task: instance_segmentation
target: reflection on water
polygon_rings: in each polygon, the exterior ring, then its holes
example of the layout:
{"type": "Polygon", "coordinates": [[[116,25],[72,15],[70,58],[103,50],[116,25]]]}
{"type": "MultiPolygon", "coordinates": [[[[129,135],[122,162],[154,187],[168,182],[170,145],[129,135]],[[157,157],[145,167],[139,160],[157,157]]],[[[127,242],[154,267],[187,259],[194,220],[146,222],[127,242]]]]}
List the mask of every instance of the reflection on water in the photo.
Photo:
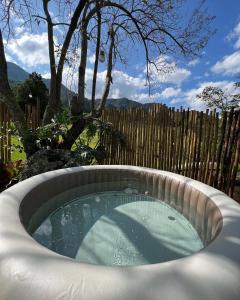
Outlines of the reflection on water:
{"type": "Polygon", "coordinates": [[[137,265],[167,261],[189,255],[199,250],[203,247],[202,243],[195,230],[192,226],[183,216],[166,204],[147,195],[138,195],[136,190],[131,191],[131,188],[126,188],[123,192],[115,191],[92,194],[76,198],[52,213],[38,228],[32,235],[39,243],[60,254],[74,258],[78,261],[95,264],[112,265],[137,265]]]}

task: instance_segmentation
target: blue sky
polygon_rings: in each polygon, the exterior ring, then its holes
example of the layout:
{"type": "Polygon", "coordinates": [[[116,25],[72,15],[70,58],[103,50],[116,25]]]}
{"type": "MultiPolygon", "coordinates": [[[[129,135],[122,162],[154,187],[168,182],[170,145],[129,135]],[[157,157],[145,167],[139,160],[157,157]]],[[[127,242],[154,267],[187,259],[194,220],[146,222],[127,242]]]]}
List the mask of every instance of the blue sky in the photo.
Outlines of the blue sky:
{"type": "MultiPolygon", "coordinates": [[[[183,106],[198,109],[205,109],[204,104],[196,100],[195,95],[201,92],[204,87],[210,85],[221,87],[221,88],[231,90],[234,82],[240,81],[240,0],[207,0],[206,5],[210,14],[217,16],[212,25],[217,30],[216,34],[212,37],[199,58],[191,61],[181,60],[175,61],[169,57],[170,65],[177,64],[174,71],[165,76],[156,76],[156,82],[152,91],[151,97],[149,97],[147,90],[144,86],[145,80],[145,65],[142,48],[132,51],[128,51],[128,64],[123,66],[117,63],[113,75],[113,83],[110,96],[114,98],[124,97],[141,102],[160,102],[172,106],[178,107],[183,106]]],[[[39,30],[32,32],[28,29],[21,27],[16,22],[15,26],[16,32],[15,38],[11,37],[6,47],[7,59],[16,63],[29,72],[37,71],[47,78],[49,77],[47,41],[47,35],[45,31],[45,27],[40,26],[39,30]]],[[[88,65],[86,75],[86,95],[90,96],[91,83],[93,64],[93,55],[90,51],[88,61],[88,65]]],[[[71,71],[65,67],[64,76],[64,82],[68,87],[75,88],[77,74],[76,70],[71,71]]],[[[105,65],[100,65],[99,76],[99,81],[97,91],[97,96],[101,96],[101,91],[103,87],[105,78],[105,65]]],[[[191,0],[189,10],[197,1],[191,0]]]]}

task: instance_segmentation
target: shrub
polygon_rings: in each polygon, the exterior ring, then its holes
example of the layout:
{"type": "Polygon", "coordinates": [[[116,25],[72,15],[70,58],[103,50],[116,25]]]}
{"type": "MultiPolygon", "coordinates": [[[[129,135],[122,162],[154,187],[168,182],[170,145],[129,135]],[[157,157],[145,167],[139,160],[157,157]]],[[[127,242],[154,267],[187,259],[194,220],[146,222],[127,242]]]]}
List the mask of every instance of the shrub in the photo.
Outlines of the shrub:
{"type": "Polygon", "coordinates": [[[16,177],[21,170],[23,166],[23,162],[24,161],[20,160],[9,162],[5,164],[0,160],[0,191],[2,191],[8,187],[14,182],[16,177]]]}

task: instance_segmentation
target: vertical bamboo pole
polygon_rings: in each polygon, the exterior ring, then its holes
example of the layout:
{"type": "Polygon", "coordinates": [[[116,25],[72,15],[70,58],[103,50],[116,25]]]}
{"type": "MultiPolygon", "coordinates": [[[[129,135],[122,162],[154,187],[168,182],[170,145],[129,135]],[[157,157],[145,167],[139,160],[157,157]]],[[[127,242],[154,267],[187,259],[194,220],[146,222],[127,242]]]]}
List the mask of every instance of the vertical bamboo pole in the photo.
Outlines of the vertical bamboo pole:
{"type": "Polygon", "coordinates": [[[163,123],[164,125],[163,119],[163,115],[164,115],[163,111],[163,107],[161,104],[159,107],[159,169],[163,170],[164,169],[163,156],[163,123]]]}
{"type": "Polygon", "coordinates": [[[183,151],[183,147],[184,131],[184,124],[185,114],[185,110],[181,109],[181,118],[180,135],[179,152],[178,168],[180,172],[181,175],[182,173],[184,168],[182,164],[183,151]]]}
{"type": "Polygon", "coordinates": [[[174,149],[175,134],[174,133],[174,116],[175,112],[173,107],[171,110],[171,114],[170,127],[171,132],[170,149],[170,158],[169,171],[172,171],[173,167],[173,163],[174,149]]]}
{"type": "Polygon", "coordinates": [[[208,182],[209,185],[213,185],[215,176],[216,166],[217,149],[219,140],[219,114],[214,111],[214,132],[212,148],[211,153],[211,165],[210,174],[208,182]]]}
{"type": "Polygon", "coordinates": [[[232,130],[234,129],[233,126],[233,121],[234,109],[232,109],[228,114],[227,112],[227,117],[226,132],[225,139],[223,147],[223,151],[221,164],[220,169],[220,180],[219,187],[220,189],[225,191],[226,193],[226,189],[225,189],[227,184],[226,181],[227,176],[228,178],[229,169],[231,165],[229,160],[228,155],[229,150],[231,147],[230,139],[232,130]]]}
{"type": "Polygon", "coordinates": [[[171,136],[173,136],[172,153],[172,165],[171,170],[172,172],[176,172],[176,162],[177,164],[176,153],[177,137],[177,110],[176,112],[173,108],[172,127],[173,135],[171,136]]]}
{"type": "Polygon", "coordinates": [[[214,181],[214,187],[218,188],[219,186],[219,179],[220,169],[222,157],[222,152],[224,144],[225,136],[226,132],[227,120],[228,117],[227,112],[223,112],[221,123],[221,138],[218,147],[217,153],[216,170],[214,181]]]}
{"type": "Polygon", "coordinates": [[[233,197],[237,173],[240,162],[240,111],[238,111],[236,112],[237,116],[237,120],[236,133],[236,150],[234,154],[233,152],[233,164],[231,172],[231,176],[229,182],[230,182],[230,186],[228,192],[229,196],[232,197],[233,197]]]}
{"type": "Polygon", "coordinates": [[[196,161],[197,150],[198,136],[197,137],[198,131],[198,117],[199,115],[197,111],[194,111],[195,118],[194,119],[193,130],[194,136],[193,149],[193,153],[191,165],[191,178],[195,179],[195,175],[196,161]]]}
{"type": "Polygon", "coordinates": [[[0,157],[3,162],[4,162],[4,150],[3,152],[4,146],[3,148],[4,142],[4,138],[3,123],[4,122],[3,115],[4,115],[3,112],[3,103],[0,102],[0,157]]]}
{"type": "Polygon", "coordinates": [[[7,109],[7,118],[8,126],[7,124],[8,129],[7,136],[7,161],[11,161],[11,120],[9,111],[7,109]]]}
{"type": "Polygon", "coordinates": [[[161,106],[158,104],[156,107],[156,128],[157,132],[156,135],[157,141],[156,158],[156,167],[157,169],[161,169],[160,156],[161,136],[160,137],[161,129],[160,131],[161,127],[160,123],[161,121],[160,110],[161,106]]]}
{"type": "Polygon", "coordinates": [[[3,138],[3,161],[6,162],[7,162],[7,109],[5,105],[3,107],[3,135],[4,133],[3,138]]]}
{"type": "Polygon", "coordinates": [[[206,163],[208,154],[207,152],[208,146],[207,132],[211,122],[209,120],[209,115],[208,117],[209,112],[208,108],[203,115],[202,132],[202,141],[200,157],[199,176],[198,176],[200,181],[203,181],[204,179],[204,172],[206,167],[206,163]]]}
{"type": "Polygon", "coordinates": [[[198,136],[198,142],[196,156],[196,164],[195,173],[195,177],[198,181],[200,179],[199,176],[200,164],[202,163],[201,156],[202,137],[203,127],[203,112],[201,111],[199,115],[199,123],[198,136]]]}
{"type": "Polygon", "coordinates": [[[188,170],[188,164],[190,152],[190,145],[191,137],[190,139],[191,131],[190,125],[191,117],[191,113],[188,108],[187,113],[186,120],[185,137],[185,141],[184,150],[185,154],[184,165],[184,170],[183,175],[186,176],[187,176],[188,170]],[[190,131],[189,129],[190,127],[190,131]]]}
{"type": "Polygon", "coordinates": [[[207,144],[205,153],[206,159],[204,163],[204,167],[202,177],[202,181],[205,183],[207,183],[210,169],[210,161],[212,144],[214,136],[214,130],[213,113],[211,110],[209,117],[209,124],[206,134],[206,144],[207,144]]]}
{"type": "Polygon", "coordinates": [[[234,182],[236,178],[232,178],[232,174],[234,167],[235,157],[235,153],[237,149],[238,139],[240,139],[240,124],[239,111],[235,111],[234,113],[233,111],[233,120],[231,128],[231,134],[230,134],[228,151],[226,155],[225,163],[228,167],[228,171],[226,175],[224,176],[223,180],[224,192],[229,193],[232,179],[234,182]]]}

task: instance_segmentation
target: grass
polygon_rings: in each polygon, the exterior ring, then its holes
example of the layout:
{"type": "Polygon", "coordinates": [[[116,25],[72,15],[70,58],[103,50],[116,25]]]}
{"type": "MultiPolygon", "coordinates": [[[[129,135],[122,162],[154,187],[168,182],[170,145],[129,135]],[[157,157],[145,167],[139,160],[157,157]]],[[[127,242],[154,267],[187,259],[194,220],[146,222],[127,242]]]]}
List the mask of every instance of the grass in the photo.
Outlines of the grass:
{"type": "MultiPolygon", "coordinates": [[[[26,153],[23,151],[22,150],[21,154],[17,148],[16,150],[14,146],[13,152],[11,154],[11,159],[12,161],[21,160],[25,160],[26,158],[26,153]]],[[[11,138],[11,144],[17,146],[22,146],[22,143],[19,141],[19,137],[15,135],[12,135],[11,138]]]]}
{"type": "MultiPolygon", "coordinates": [[[[74,151],[76,149],[76,145],[81,139],[86,145],[88,142],[87,136],[86,134],[86,130],[84,130],[77,141],[75,142],[77,143],[73,145],[72,150],[74,151]]],[[[89,142],[88,146],[92,148],[96,148],[95,147],[97,144],[99,140],[98,133],[89,141],[89,142]]]]}

